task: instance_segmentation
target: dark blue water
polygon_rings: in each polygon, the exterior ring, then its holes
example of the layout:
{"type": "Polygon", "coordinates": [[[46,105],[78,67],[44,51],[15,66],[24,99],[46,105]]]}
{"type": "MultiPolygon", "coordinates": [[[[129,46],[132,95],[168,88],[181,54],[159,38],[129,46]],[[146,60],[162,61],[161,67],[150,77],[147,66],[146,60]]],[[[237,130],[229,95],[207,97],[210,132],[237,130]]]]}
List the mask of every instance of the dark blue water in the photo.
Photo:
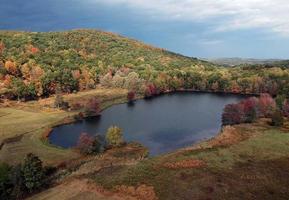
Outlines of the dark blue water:
{"type": "Polygon", "coordinates": [[[209,138],[217,134],[221,126],[221,116],[223,108],[227,104],[237,102],[245,98],[237,95],[228,95],[204,93],[176,93],[163,95],[149,100],[139,100],[135,102],[133,106],[126,104],[115,105],[102,112],[101,116],[67,125],[63,125],[55,128],[49,137],[52,144],[67,148],[75,146],[80,134],[85,132],[91,135],[99,134],[103,135],[110,126],[114,125],[122,127],[126,141],[137,141],[148,147],[151,155],[156,155],[172,151],[182,147],[188,146],[201,140],[209,138]]]}

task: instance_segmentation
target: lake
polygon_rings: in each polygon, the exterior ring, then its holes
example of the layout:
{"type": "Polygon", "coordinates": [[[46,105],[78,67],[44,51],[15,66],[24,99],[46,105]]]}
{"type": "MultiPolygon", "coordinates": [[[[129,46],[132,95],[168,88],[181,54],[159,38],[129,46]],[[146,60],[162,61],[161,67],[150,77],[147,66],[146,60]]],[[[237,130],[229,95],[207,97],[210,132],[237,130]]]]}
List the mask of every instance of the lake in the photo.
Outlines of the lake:
{"type": "Polygon", "coordinates": [[[225,105],[231,103],[235,103],[245,98],[244,96],[236,95],[224,94],[185,92],[177,92],[177,93],[161,95],[155,98],[138,100],[132,105],[128,104],[123,104],[115,105],[103,111],[99,117],[95,117],[76,122],[72,124],[64,125],[54,128],[49,137],[50,143],[66,148],[72,147],[76,145],[80,134],[84,132],[94,136],[97,133],[103,135],[110,126],[115,125],[121,127],[124,133],[124,137],[126,141],[135,141],[139,142],[148,148],[151,156],[157,155],[173,151],[177,149],[191,145],[202,140],[210,138],[216,135],[219,131],[221,127],[221,119],[222,111],[225,105]]]}

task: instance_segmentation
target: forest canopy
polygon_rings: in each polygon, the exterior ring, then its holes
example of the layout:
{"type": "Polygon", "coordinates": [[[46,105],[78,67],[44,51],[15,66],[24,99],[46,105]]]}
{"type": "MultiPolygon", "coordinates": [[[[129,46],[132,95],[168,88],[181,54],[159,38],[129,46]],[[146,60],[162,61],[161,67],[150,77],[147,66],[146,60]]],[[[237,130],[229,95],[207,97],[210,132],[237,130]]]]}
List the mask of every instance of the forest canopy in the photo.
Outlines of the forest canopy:
{"type": "Polygon", "coordinates": [[[128,90],[148,96],[163,92],[184,89],[207,91],[253,94],[268,93],[272,95],[283,94],[288,94],[289,87],[289,70],[287,66],[287,62],[279,63],[275,65],[245,65],[229,68],[220,66],[194,58],[187,57],[145,44],[141,42],[110,33],[91,30],[76,30],[64,32],[49,32],[45,33],[35,32],[18,32],[0,31],[0,94],[3,98],[20,99],[26,100],[49,96],[55,93],[58,86],[64,94],[94,88],[99,84],[105,87],[127,88],[128,90]]]}

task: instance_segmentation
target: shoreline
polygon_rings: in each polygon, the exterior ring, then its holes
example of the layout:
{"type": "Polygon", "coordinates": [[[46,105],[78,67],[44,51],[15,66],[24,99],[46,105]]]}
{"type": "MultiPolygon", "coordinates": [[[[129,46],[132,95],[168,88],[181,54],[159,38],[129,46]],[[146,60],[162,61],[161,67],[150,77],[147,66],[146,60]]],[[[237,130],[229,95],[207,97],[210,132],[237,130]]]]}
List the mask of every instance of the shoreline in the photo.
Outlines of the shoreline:
{"type": "MultiPolygon", "coordinates": [[[[70,116],[56,124],[48,128],[49,129],[48,133],[46,130],[41,137],[44,144],[54,148],[66,150],[73,150],[73,147],[67,148],[66,148],[52,144],[49,140],[49,137],[53,130],[55,128],[63,125],[72,124],[76,122],[84,120],[91,117],[96,117],[94,116],[86,116],[81,119],[77,119],[76,117],[78,116],[80,112],[78,112],[78,113],[72,116],[70,116]]],[[[244,97],[256,96],[260,94],[250,94],[234,93],[230,93],[215,91],[205,91],[189,89],[178,89],[180,90],[176,90],[166,91],[161,93],[150,97],[141,96],[137,96],[133,101],[134,102],[140,100],[149,100],[147,99],[153,100],[153,99],[163,95],[178,93],[201,93],[214,94],[233,95],[246,96],[244,97]]],[[[223,128],[224,127],[220,126],[219,132],[215,133],[215,135],[210,138],[205,139],[189,146],[180,148],[180,149],[177,149],[173,152],[169,152],[161,155],[163,155],[168,154],[180,151],[180,150],[185,148],[189,148],[199,144],[200,143],[207,142],[214,139],[215,138],[220,134],[222,133],[223,128]]],[[[112,103],[108,105],[101,108],[99,114],[100,116],[102,112],[107,109],[115,105],[117,105],[126,104],[130,102],[127,99],[116,103],[112,103]]]]}

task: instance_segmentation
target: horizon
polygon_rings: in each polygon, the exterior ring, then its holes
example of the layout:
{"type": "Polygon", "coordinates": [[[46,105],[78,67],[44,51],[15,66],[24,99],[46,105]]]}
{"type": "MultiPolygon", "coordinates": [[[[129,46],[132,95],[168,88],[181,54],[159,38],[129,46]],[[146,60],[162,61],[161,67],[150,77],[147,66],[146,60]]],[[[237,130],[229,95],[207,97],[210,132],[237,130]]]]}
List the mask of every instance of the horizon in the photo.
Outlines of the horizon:
{"type": "Polygon", "coordinates": [[[19,0],[4,0],[0,6],[1,10],[0,17],[5,20],[0,21],[0,30],[7,30],[41,32],[60,31],[79,29],[95,29],[114,33],[141,41],[148,44],[190,57],[205,58],[213,59],[218,58],[269,59],[288,59],[289,51],[287,47],[289,43],[289,24],[284,18],[289,17],[286,10],[288,6],[284,0],[265,0],[255,0],[239,2],[226,0],[213,2],[209,0],[164,1],[164,0],[149,1],[113,0],[104,1],[98,0],[75,0],[71,1],[65,0],[50,0],[43,2],[39,0],[33,0],[26,2],[19,0]]]}

